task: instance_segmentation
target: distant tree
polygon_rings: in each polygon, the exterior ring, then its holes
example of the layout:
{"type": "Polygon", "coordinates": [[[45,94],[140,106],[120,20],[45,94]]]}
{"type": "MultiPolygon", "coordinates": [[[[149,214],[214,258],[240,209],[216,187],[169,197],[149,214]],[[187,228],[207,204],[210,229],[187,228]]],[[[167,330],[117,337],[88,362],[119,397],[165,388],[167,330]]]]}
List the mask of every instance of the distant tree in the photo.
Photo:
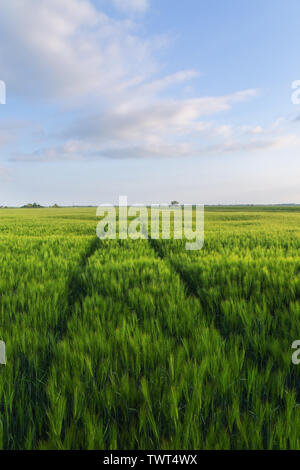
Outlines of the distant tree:
{"type": "Polygon", "coordinates": [[[175,201],[171,201],[171,206],[178,206],[179,204],[179,202],[174,200],[175,201]]]}
{"type": "Polygon", "coordinates": [[[54,208],[58,208],[60,207],[56,204],[55,204],[51,207],[54,208]]]}
{"type": "Polygon", "coordinates": [[[40,208],[44,207],[36,203],[31,204],[30,202],[29,204],[27,204],[21,207],[24,208],[30,208],[28,209],[35,208],[40,208]]]}

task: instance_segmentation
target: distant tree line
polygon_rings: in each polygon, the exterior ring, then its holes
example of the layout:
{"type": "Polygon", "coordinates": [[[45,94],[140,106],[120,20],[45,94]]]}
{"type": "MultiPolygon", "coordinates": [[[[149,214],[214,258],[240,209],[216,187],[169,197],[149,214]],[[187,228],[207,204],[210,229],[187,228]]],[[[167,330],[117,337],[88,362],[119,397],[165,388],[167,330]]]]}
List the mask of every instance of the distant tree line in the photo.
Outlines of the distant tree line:
{"type": "Polygon", "coordinates": [[[40,208],[44,207],[39,204],[35,203],[29,203],[23,206],[22,207],[22,208],[26,208],[30,209],[35,208],[40,208]]]}
{"type": "MultiPolygon", "coordinates": [[[[32,209],[37,208],[43,208],[45,207],[41,205],[36,203],[31,203],[27,204],[21,207],[24,208],[32,209]]],[[[58,208],[60,207],[56,204],[54,204],[54,205],[50,207],[53,208],[58,208]]]]}

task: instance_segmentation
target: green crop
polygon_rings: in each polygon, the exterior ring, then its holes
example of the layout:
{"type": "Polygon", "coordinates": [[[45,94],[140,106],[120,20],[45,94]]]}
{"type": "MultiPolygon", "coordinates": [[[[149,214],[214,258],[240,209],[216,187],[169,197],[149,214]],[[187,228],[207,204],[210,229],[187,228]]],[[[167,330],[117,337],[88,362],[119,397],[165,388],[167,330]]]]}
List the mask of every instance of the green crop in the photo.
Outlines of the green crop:
{"type": "Polygon", "coordinates": [[[296,208],[212,207],[205,210],[205,243],[202,251],[186,252],[184,240],[100,240],[95,236],[97,220],[94,209],[4,209],[0,211],[0,339],[6,342],[7,364],[0,367],[0,448],[6,449],[300,449],[299,368],[291,362],[293,340],[300,339],[300,212],[296,208]]]}

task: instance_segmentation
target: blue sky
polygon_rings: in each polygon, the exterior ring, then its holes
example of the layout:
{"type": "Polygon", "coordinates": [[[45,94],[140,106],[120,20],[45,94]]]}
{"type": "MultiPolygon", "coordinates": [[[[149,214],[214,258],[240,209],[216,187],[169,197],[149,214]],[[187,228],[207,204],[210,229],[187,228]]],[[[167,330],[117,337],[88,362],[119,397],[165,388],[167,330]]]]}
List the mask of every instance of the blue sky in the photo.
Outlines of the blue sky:
{"type": "Polygon", "coordinates": [[[120,195],[127,195],[129,202],[167,202],[174,199],[188,203],[197,202],[207,204],[300,202],[299,125],[300,105],[291,104],[292,82],[300,78],[298,51],[300,3],[296,0],[136,0],[12,0],[0,3],[0,79],[6,82],[8,103],[0,106],[0,205],[18,205],[34,201],[44,204],[98,204],[117,201],[120,195]]]}

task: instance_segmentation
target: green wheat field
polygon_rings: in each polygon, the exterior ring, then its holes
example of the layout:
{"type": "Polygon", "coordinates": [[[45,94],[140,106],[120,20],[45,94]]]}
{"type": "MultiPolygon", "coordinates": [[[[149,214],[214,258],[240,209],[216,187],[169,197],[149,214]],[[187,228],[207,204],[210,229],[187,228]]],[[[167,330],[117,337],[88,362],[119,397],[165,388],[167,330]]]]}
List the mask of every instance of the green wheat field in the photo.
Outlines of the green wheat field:
{"type": "Polygon", "coordinates": [[[205,209],[205,242],[202,250],[192,252],[184,250],[184,240],[120,240],[101,241],[96,236],[96,208],[44,209],[1,209],[0,215],[0,339],[6,342],[7,365],[0,366],[0,448],[5,449],[185,449],[300,449],[300,367],[292,364],[292,343],[300,337],[300,207],[209,207],[205,209]]]}

